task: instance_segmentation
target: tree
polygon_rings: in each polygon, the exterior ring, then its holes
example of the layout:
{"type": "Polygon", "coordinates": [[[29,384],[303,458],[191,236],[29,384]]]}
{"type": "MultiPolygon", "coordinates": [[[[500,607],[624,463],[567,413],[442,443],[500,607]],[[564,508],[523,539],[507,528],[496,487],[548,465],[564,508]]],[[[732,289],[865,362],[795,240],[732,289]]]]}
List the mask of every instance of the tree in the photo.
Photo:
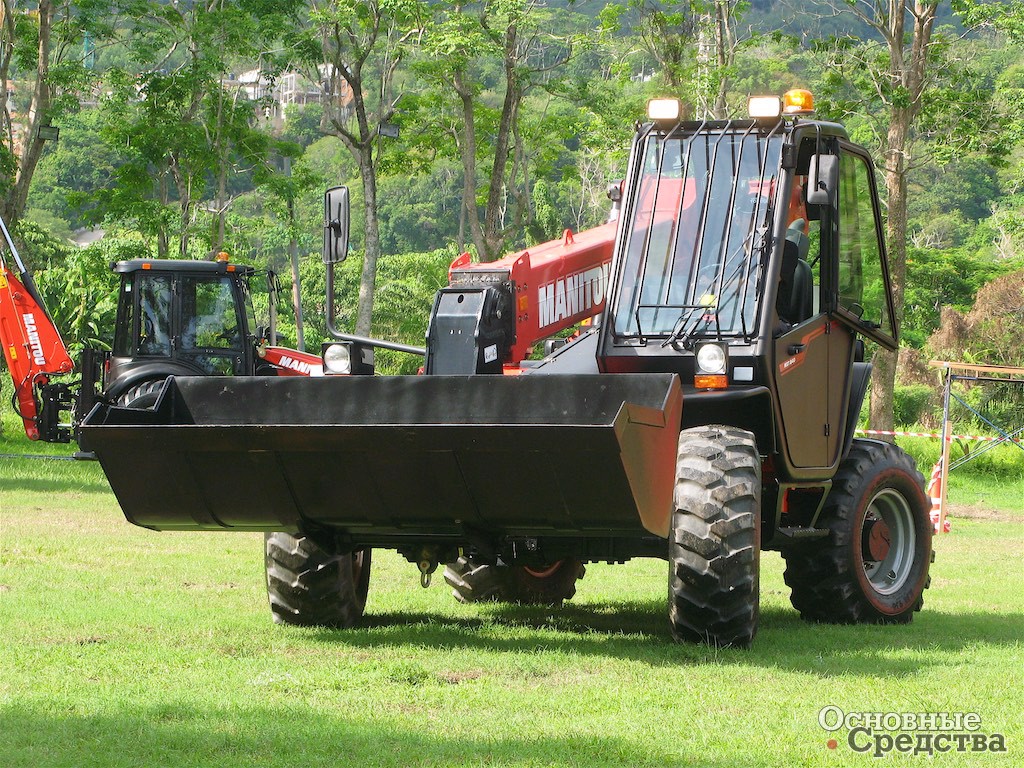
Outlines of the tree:
{"type": "MultiPolygon", "coordinates": [[[[917,153],[922,133],[932,132],[931,139],[941,138],[947,147],[959,143],[957,152],[978,141],[985,121],[977,116],[985,108],[985,99],[971,89],[965,66],[951,57],[948,38],[935,32],[940,3],[935,1],[891,0],[887,2],[836,2],[833,7],[837,13],[851,14],[873,32],[875,39],[862,42],[848,38],[833,39],[827,49],[825,82],[834,95],[846,88],[847,97],[835,99],[830,106],[841,112],[866,118],[866,129],[876,136],[887,201],[886,235],[897,320],[903,316],[907,259],[908,209],[908,172],[923,160],[917,153]]],[[[870,412],[871,424],[874,429],[891,430],[893,425],[893,394],[898,353],[880,350],[875,353],[870,412]]]]}
{"type": "Polygon", "coordinates": [[[463,169],[463,209],[478,256],[483,261],[493,261],[505,253],[510,234],[522,232],[529,215],[530,184],[527,151],[521,111],[529,93],[536,88],[552,88],[554,74],[570,60],[576,38],[571,34],[559,34],[553,29],[552,16],[535,0],[484,0],[480,2],[451,2],[438,4],[438,13],[424,36],[423,50],[430,60],[419,70],[434,82],[454,93],[456,108],[448,112],[444,128],[456,142],[463,169]],[[486,78],[488,91],[496,94],[493,103],[484,94],[486,78]],[[477,187],[481,175],[487,181],[478,197],[477,187]],[[484,71],[488,61],[494,64],[493,72],[484,71]]]}
{"type": "Polygon", "coordinates": [[[280,141],[275,143],[275,153],[280,159],[280,169],[270,162],[257,171],[256,178],[260,190],[267,194],[268,207],[279,220],[284,220],[288,238],[288,251],[292,282],[292,299],[296,328],[296,348],[305,350],[305,342],[301,295],[301,279],[299,265],[299,241],[302,224],[299,220],[296,209],[297,201],[302,195],[315,189],[319,191],[324,183],[324,178],[304,164],[297,161],[303,152],[300,146],[290,142],[280,141]]]}
{"type": "Polygon", "coordinates": [[[309,80],[320,84],[324,107],[322,129],[339,138],[357,163],[362,187],[364,209],[363,258],[355,333],[363,336],[370,332],[378,261],[381,252],[377,197],[381,127],[391,125],[400,95],[395,93],[395,78],[407,50],[408,41],[419,31],[417,20],[420,4],[409,0],[323,0],[312,3],[309,15],[310,24],[296,29],[289,44],[309,80]]]}
{"type": "Polygon", "coordinates": [[[191,240],[195,236],[207,251],[219,249],[224,240],[224,215],[234,196],[229,186],[261,162],[267,148],[264,134],[255,128],[257,106],[228,75],[237,64],[258,64],[256,88],[275,77],[282,61],[264,52],[281,33],[283,20],[296,12],[297,1],[266,3],[237,0],[206,0],[202,3],[167,4],[156,0],[137,0],[131,37],[127,39],[127,62],[107,74],[107,96],[102,100],[108,142],[125,149],[126,161],[117,171],[114,182],[101,196],[101,208],[117,221],[136,221],[143,230],[157,237],[159,257],[167,257],[173,249],[182,258],[193,252],[191,240]],[[210,209],[212,221],[203,217],[204,208],[210,209]]]}
{"type": "Polygon", "coordinates": [[[80,92],[86,87],[90,77],[84,66],[80,43],[85,32],[100,40],[113,35],[117,18],[109,4],[100,0],[84,3],[60,2],[40,0],[33,11],[15,9],[13,0],[0,0],[0,125],[3,141],[0,151],[0,174],[4,179],[13,178],[13,182],[0,183],[0,214],[13,227],[24,214],[33,175],[49,139],[41,127],[51,125],[55,119],[77,105],[80,92]],[[14,118],[8,96],[12,68],[19,71],[21,81],[31,85],[31,92],[20,119],[14,118]],[[20,152],[16,140],[16,134],[20,134],[20,152]]]}
{"type": "Polygon", "coordinates": [[[729,116],[728,98],[737,53],[744,41],[738,34],[738,23],[749,9],[751,3],[732,0],[690,0],[680,3],[665,3],[658,0],[628,0],[627,4],[609,3],[603,14],[605,27],[622,28],[624,18],[630,24],[632,36],[655,62],[653,77],[667,86],[671,94],[687,99],[696,107],[697,116],[724,119],[729,116]]]}
{"type": "Polygon", "coordinates": [[[750,3],[731,0],[714,0],[713,2],[691,3],[699,13],[697,98],[698,114],[710,116],[716,119],[725,119],[729,117],[727,97],[729,93],[732,73],[739,44],[736,31],[736,25],[739,19],[749,8],[750,3]]]}
{"type": "Polygon", "coordinates": [[[104,141],[99,109],[86,109],[64,117],[61,122],[60,141],[48,150],[40,160],[32,181],[26,214],[28,218],[37,219],[39,210],[43,209],[65,222],[72,229],[83,227],[94,218],[95,193],[108,185],[117,168],[125,160],[119,148],[104,141]]]}

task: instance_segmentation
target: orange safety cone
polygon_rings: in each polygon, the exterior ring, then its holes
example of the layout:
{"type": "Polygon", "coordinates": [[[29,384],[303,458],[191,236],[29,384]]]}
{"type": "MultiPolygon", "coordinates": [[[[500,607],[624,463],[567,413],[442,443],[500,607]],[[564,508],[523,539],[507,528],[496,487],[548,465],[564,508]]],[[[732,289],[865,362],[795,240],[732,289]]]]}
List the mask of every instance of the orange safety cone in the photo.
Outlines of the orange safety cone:
{"type": "MultiPolygon", "coordinates": [[[[942,463],[941,459],[933,466],[926,490],[926,494],[930,497],[931,503],[930,517],[934,527],[935,533],[939,533],[939,526],[942,492],[942,485],[944,481],[942,469],[942,463]]],[[[952,528],[948,517],[943,522],[942,533],[950,533],[952,528]]]]}

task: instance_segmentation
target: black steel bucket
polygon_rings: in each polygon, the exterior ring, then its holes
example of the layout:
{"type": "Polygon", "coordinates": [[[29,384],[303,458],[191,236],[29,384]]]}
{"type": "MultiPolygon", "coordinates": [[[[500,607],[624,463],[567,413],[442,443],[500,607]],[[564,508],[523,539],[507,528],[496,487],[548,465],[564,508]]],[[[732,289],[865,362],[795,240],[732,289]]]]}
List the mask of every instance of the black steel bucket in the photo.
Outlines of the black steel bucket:
{"type": "Polygon", "coordinates": [[[96,454],[129,522],[160,530],[298,530],[303,521],[349,533],[356,540],[402,540],[412,535],[458,537],[466,528],[506,535],[608,535],[649,532],[667,536],[682,399],[678,378],[671,374],[605,374],[601,375],[483,376],[170,378],[153,411],[98,405],[82,425],[82,434],[96,454]]]}

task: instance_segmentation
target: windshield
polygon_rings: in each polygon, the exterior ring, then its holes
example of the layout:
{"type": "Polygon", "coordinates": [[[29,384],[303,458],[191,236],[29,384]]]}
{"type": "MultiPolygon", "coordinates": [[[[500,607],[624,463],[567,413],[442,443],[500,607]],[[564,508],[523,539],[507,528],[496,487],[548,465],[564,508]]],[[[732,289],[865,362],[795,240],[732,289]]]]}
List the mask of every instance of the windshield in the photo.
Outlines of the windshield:
{"type": "Polygon", "coordinates": [[[749,335],[754,332],[757,298],[761,292],[757,281],[770,244],[767,240],[779,173],[782,136],[761,135],[748,123],[743,129],[676,137],[649,136],[642,150],[642,167],[625,232],[623,280],[615,309],[614,329],[618,336],[673,336],[684,339],[695,335],[749,335]]]}

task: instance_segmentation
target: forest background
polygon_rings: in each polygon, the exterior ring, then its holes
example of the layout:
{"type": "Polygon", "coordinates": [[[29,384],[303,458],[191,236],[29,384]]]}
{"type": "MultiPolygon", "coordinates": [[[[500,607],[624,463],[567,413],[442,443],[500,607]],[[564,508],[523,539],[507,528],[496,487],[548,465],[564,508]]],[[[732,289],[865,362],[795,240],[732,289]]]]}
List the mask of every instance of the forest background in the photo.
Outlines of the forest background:
{"type": "MultiPolygon", "coordinates": [[[[815,92],[819,117],[841,121],[874,154],[887,210],[888,247],[900,305],[902,345],[898,361],[878,358],[870,408],[873,428],[934,421],[936,376],[925,363],[932,358],[1024,366],[1024,119],[1024,3],[767,0],[712,2],[486,0],[482,2],[235,0],[83,0],[29,3],[0,0],[0,212],[13,230],[69,348],[111,343],[117,292],[110,261],[138,257],[207,258],[224,249],[236,260],[277,272],[291,301],[278,318],[283,343],[315,350],[326,336],[321,245],[323,188],[345,183],[353,190],[353,253],[342,269],[336,300],[339,328],[421,345],[434,292],[445,284],[448,263],[465,249],[483,260],[600,223],[608,212],[607,187],[624,172],[631,129],[651,96],[680,95],[698,116],[742,117],[747,96],[803,87],[815,92]]],[[[1024,398],[1011,389],[978,389],[976,404],[996,419],[1021,419],[1024,398]]],[[[418,360],[381,353],[380,372],[414,372],[418,360]]]]}

